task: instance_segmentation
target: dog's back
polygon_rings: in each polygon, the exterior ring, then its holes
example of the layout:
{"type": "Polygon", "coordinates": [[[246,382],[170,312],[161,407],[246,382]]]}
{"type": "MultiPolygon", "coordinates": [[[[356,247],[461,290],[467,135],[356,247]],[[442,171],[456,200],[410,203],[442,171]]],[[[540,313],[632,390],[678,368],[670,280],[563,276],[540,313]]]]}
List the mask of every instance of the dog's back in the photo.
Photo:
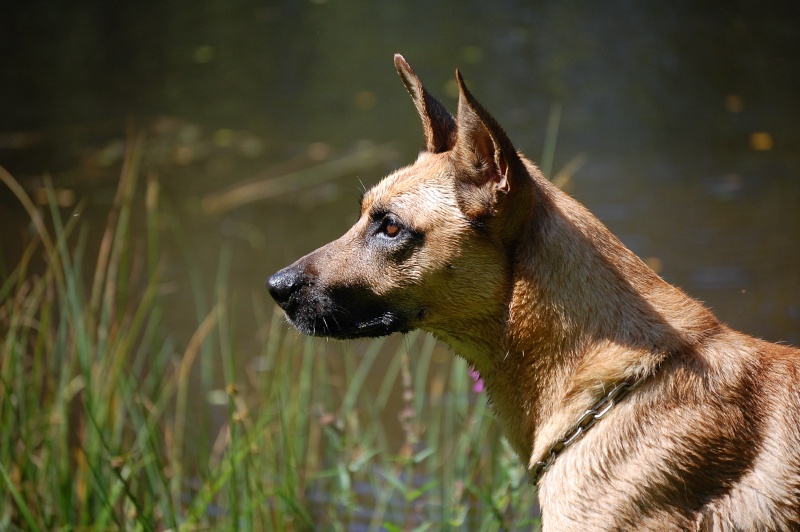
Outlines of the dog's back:
{"type": "Polygon", "coordinates": [[[654,381],[615,407],[607,422],[599,423],[587,438],[561,457],[541,485],[540,496],[549,530],[800,530],[800,370],[798,350],[763,342],[722,327],[699,348],[665,361],[654,381]]]}
{"type": "MultiPolygon", "coordinates": [[[[755,339],[732,330],[720,323],[706,307],[662,280],[623,245],[585,208],[550,184],[529,162],[528,170],[537,187],[537,217],[531,224],[533,235],[516,268],[518,294],[511,301],[527,301],[527,305],[513,305],[510,318],[514,348],[508,356],[510,373],[492,386],[500,417],[517,399],[520,381],[535,390],[527,401],[533,441],[532,463],[596,398],[637,370],[652,376],[556,460],[540,482],[540,496],[547,530],[800,530],[800,350],[755,339]],[[540,355],[528,361],[513,358],[513,353],[543,343],[559,354],[556,360],[540,355]]],[[[510,438],[525,441],[525,430],[507,428],[510,438]]]]}
{"type": "MultiPolygon", "coordinates": [[[[560,345],[558,362],[546,362],[546,356],[524,365],[533,368],[525,380],[536,383],[536,398],[529,400],[535,421],[533,460],[563,432],[564,418],[574,420],[599,395],[640,366],[652,376],[555,462],[540,483],[540,496],[547,530],[800,530],[800,350],[748,337],[721,324],[706,307],[661,279],[626,248],[585,208],[549,183],[528,162],[529,172],[537,185],[539,214],[533,224],[535,235],[516,274],[525,277],[516,300],[528,300],[528,306],[511,313],[510,320],[529,346],[550,334],[549,345],[560,345]],[[564,371],[564,385],[547,384],[564,371]]],[[[494,385],[499,403],[512,402],[518,388],[494,385]]]]}

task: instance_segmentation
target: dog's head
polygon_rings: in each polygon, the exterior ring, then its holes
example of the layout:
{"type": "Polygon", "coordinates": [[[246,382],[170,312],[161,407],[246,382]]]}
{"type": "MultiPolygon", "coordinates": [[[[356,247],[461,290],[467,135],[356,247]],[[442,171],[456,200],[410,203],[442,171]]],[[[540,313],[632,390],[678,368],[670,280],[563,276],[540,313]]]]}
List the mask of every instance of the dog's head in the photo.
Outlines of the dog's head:
{"type": "Polygon", "coordinates": [[[523,220],[529,217],[534,203],[533,166],[522,161],[499,124],[473,99],[457,70],[460,93],[457,117],[453,117],[438,100],[430,96],[403,57],[395,55],[395,65],[418,110],[423,125],[426,147],[416,162],[389,175],[362,196],[360,219],[346,234],[271,276],[267,282],[270,293],[296,328],[306,334],[341,338],[374,337],[421,328],[456,342],[470,336],[473,329],[503,322],[511,278],[511,248],[520,235],[523,220]]]}

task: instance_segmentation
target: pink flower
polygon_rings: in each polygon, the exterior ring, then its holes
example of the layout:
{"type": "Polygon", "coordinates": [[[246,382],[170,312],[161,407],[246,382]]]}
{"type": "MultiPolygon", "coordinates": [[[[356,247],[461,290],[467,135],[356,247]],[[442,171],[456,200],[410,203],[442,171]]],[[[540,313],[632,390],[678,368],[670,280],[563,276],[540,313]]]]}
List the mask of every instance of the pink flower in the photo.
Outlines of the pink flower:
{"type": "Polygon", "coordinates": [[[472,389],[475,393],[482,393],[484,390],[484,382],[477,370],[473,367],[471,367],[469,372],[470,376],[475,382],[472,389]]]}

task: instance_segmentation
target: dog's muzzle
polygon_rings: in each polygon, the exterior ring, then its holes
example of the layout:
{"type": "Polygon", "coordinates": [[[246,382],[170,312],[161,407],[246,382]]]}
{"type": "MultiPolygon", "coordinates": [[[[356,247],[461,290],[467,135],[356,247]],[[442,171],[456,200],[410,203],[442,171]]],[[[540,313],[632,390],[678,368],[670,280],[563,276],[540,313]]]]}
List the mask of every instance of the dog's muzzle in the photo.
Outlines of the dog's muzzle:
{"type": "Polygon", "coordinates": [[[290,323],[302,333],[315,336],[327,336],[341,339],[384,336],[397,332],[407,332],[409,328],[409,321],[404,313],[398,309],[393,309],[366,287],[360,286],[322,286],[317,278],[307,273],[301,264],[296,263],[270,276],[265,283],[272,297],[284,312],[290,323]]]}

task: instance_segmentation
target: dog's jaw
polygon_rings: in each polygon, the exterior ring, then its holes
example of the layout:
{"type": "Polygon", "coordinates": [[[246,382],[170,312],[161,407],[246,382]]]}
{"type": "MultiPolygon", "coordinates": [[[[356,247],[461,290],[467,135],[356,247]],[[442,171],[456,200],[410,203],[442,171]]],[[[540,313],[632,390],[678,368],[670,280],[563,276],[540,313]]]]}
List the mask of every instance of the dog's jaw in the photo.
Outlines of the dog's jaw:
{"type": "Polygon", "coordinates": [[[304,312],[292,313],[285,311],[288,321],[300,332],[307,335],[333,338],[341,340],[363,338],[375,338],[389,335],[395,333],[406,333],[411,330],[406,319],[402,314],[385,311],[375,316],[352,320],[346,319],[344,314],[337,316],[332,313],[309,313],[305,307],[304,312]]]}

